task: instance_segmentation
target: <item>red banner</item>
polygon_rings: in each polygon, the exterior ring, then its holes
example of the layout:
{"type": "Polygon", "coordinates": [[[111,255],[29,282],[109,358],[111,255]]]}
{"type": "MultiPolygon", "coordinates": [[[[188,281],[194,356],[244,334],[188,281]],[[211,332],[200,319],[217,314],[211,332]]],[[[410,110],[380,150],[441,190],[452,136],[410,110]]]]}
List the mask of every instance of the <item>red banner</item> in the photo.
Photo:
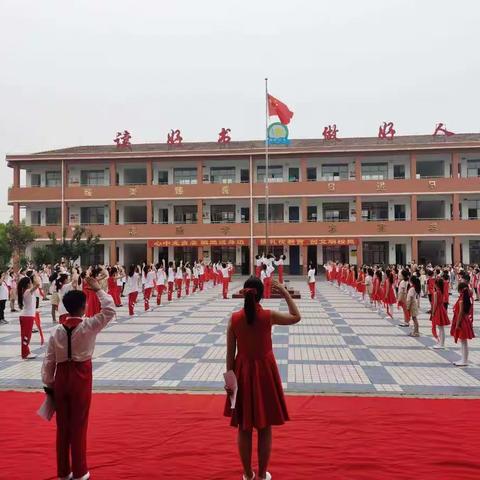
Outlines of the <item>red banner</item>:
{"type": "Polygon", "coordinates": [[[148,247],[167,247],[171,246],[182,247],[191,247],[214,246],[244,246],[249,245],[249,239],[230,239],[220,238],[218,239],[195,239],[197,240],[181,239],[177,240],[173,239],[168,239],[148,240],[148,247]]]}
{"type": "MultiPolygon", "coordinates": [[[[316,245],[329,246],[358,245],[358,239],[346,238],[269,238],[269,245],[274,246],[285,246],[283,245],[292,246],[296,245],[303,246],[314,246],[316,245]]],[[[262,239],[257,239],[257,244],[262,245],[266,244],[265,238],[260,238],[262,239]]]]}

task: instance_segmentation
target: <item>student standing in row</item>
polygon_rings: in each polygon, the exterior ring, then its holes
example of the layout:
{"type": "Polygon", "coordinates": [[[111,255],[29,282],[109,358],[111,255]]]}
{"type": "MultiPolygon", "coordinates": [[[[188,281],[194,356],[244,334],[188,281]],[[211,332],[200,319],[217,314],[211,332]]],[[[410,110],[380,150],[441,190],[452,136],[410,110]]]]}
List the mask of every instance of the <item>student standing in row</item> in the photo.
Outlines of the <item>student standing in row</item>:
{"type": "Polygon", "coordinates": [[[307,274],[307,280],[310,291],[311,300],[315,298],[315,269],[311,263],[307,274]]]}
{"type": "Polygon", "coordinates": [[[156,277],[157,300],[157,304],[158,306],[162,305],[161,303],[161,299],[166,287],[166,283],[165,264],[163,259],[162,263],[158,263],[156,267],[157,268],[156,277]]]}
{"type": "Polygon", "coordinates": [[[138,269],[134,264],[130,265],[126,283],[128,294],[128,301],[129,315],[132,316],[134,315],[134,309],[137,299],[140,286],[140,277],[138,271],[138,269]]]}
{"type": "Polygon", "coordinates": [[[40,281],[37,276],[34,276],[32,280],[28,275],[19,280],[17,290],[18,303],[21,310],[19,319],[21,338],[21,358],[26,360],[36,358],[36,355],[31,353],[29,346],[31,338],[33,325],[35,320],[35,314],[36,306],[35,293],[40,285],[40,281]]]}

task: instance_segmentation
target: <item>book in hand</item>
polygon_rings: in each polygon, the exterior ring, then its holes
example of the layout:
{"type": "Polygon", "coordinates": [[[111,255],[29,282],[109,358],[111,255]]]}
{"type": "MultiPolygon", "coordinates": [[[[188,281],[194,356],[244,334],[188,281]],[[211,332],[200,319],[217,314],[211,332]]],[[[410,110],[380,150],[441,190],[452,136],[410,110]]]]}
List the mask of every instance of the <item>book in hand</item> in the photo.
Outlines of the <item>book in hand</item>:
{"type": "Polygon", "coordinates": [[[233,370],[229,370],[228,372],[224,373],[224,378],[226,387],[233,392],[229,397],[230,399],[231,407],[232,411],[235,407],[238,388],[237,380],[235,374],[233,370]]]}
{"type": "Polygon", "coordinates": [[[50,421],[53,416],[55,412],[55,407],[54,400],[52,395],[47,394],[45,395],[45,399],[44,401],[37,412],[38,415],[42,418],[47,421],[50,421]]]}

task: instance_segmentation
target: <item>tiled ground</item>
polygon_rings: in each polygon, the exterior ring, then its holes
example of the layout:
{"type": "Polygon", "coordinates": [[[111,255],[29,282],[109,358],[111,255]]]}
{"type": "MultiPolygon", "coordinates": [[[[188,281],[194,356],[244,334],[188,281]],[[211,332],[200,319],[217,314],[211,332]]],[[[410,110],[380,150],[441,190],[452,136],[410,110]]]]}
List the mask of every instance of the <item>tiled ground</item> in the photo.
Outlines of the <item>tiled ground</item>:
{"type": "MultiPolygon", "coordinates": [[[[424,335],[418,339],[407,337],[407,330],[396,326],[401,315],[396,309],[393,321],[364,307],[359,301],[324,282],[317,282],[318,298],[310,301],[305,282],[293,280],[292,285],[301,291],[303,298],[298,303],[303,316],[301,324],[290,327],[276,327],[273,336],[275,352],[286,390],[293,392],[362,393],[464,395],[480,395],[480,346],[477,340],[471,342],[471,366],[464,369],[455,368],[451,363],[459,358],[458,347],[448,338],[446,351],[432,350],[433,342],[426,313],[421,315],[421,330],[424,335]]],[[[225,355],[225,326],[231,312],[239,308],[242,300],[223,300],[217,287],[145,313],[138,304],[139,315],[129,319],[125,307],[118,309],[118,320],[98,336],[94,365],[95,387],[105,389],[222,389],[225,355]]],[[[40,356],[34,361],[20,361],[19,328],[17,318],[8,313],[9,325],[0,326],[0,388],[41,387],[39,375],[43,352],[37,333],[33,335],[33,351],[40,356]]],[[[283,310],[287,308],[284,300],[263,301],[264,306],[283,310]]],[[[49,303],[44,301],[42,318],[46,330],[49,326],[49,303]]],[[[232,291],[240,287],[240,279],[232,283],[232,291]]],[[[422,309],[426,311],[427,301],[422,299],[422,309]]]]}

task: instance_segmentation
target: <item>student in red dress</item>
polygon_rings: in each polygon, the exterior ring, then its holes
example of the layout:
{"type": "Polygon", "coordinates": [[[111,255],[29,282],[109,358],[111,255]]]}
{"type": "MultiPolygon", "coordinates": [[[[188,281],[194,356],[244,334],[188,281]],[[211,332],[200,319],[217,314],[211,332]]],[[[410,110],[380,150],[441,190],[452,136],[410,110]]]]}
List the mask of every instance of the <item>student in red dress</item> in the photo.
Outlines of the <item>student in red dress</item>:
{"type": "Polygon", "coordinates": [[[427,273],[427,291],[428,297],[430,304],[430,309],[427,313],[431,314],[432,313],[432,309],[433,299],[435,288],[435,281],[434,274],[433,270],[428,270],[427,273]]]}
{"type": "MultiPolygon", "coordinates": [[[[260,304],[263,294],[264,286],[258,278],[250,277],[245,283],[242,292],[245,298],[243,309],[233,313],[227,328],[227,348],[226,365],[227,371],[233,370],[237,379],[238,389],[235,408],[231,409],[230,398],[226,399],[224,415],[231,417],[231,425],[238,428],[238,449],[244,472],[243,480],[251,480],[255,478],[251,460],[252,454],[252,434],[254,427],[258,432],[258,478],[270,480],[272,475],[267,470],[272,442],[272,425],[281,425],[289,419],[280,376],[272,348],[271,325],[290,325],[298,323],[301,318],[299,310],[285,287],[274,280],[272,287],[288,302],[289,314],[271,310],[264,310],[260,304]]],[[[225,387],[229,396],[233,393],[225,387]]]]}
{"type": "Polygon", "coordinates": [[[444,305],[448,313],[449,299],[450,282],[449,280],[450,276],[448,271],[446,270],[445,270],[442,275],[444,282],[443,297],[444,305]]]}
{"type": "Polygon", "coordinates": [[[459,297],[454,307],[454,313],[450,333],[454,338],[456,344],[460,338],[461,344],[461,353],[462,357],[460,361],[453,363],[457,366],[468,366],[468,341],[475,337],[473,326],[473,303],[469,291],[468,284],[464,282],[460,282],[458,286],[459,297]]]}
{"type": "Polygon", "coordinates": [[[385,272],[385,285],[383,302],[384,302],[386,308],[386,312],[389,317],[393,319],[393,316],[391,312],[391,306],[395,304],[397,301],[394,290],[394,277],[392,272],[389,268],[385,272]]]}
{"type": "Polygon", "coordinates": [[[435,289],[433,294],[431,319],[432,323],[432,334],[437,340],[437,344],[432,348],[439,349],[445,349],[445,326],[451,325],[444,304],[444,295],[443,291],[444,287],[444,283],[442,278],[435,279],[435,289]],[[436,333],[438,328],[438,334],[436,333]]]}

